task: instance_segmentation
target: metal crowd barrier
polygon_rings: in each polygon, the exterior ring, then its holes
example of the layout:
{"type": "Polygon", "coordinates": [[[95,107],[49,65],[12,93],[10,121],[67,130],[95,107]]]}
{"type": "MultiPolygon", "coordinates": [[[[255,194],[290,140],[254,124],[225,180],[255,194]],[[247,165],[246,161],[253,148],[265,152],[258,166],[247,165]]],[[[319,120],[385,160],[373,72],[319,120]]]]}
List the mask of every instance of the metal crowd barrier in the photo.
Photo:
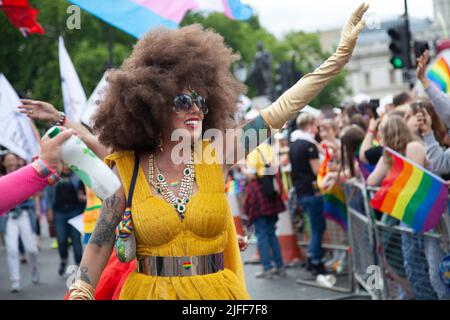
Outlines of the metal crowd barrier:
{"type": "Polygon", "coordinates": [[[379,252],[384,270],[384,282],[383,299],[408,299],[427,300],[450,299],[450,292],[442,282],[439,275],[439,264],[443,257],[450,252],[450,247],[448,221],[448,213],[446,213],[439,226],[432,232],[428,232],[424,234],[419,234],[414,232],[409,228],[396,225],[392,226],[384,222],[377,221],[375,228],[377,234],[380,240],[379,247],[379,252]]]}
{"type": "MultiPolygon", "coordinates": [[[[450,215],[446,212],[437,228],[431,232],[420,234],[405,226],[396,219],[373,210],[370,205],[370,199],[378,188],[371,188],[356,180],[350,180],[345,184],[348,230],[347,236],[334,222],[327,221],[327,231],[324,237],[323,248],[330,252],[340,251],[345,253],[347,259],[346,276],[346,281],[338,281],[337,286],[327,287],[319,284],[315,281],[297,280],[299,284],[325,288],[336,291],[350,293],[345,297],[337,297],[343,299],[358,296],[368,296],[372,299],[378,300],[407,299],[450,299],[450,292],[441,281],[439,274],[439,264],[443,257],[450,252],[450,215]]],[[[305,223],[298,237],[300,246],[307,246],[309,242],[308,223],[305,223]]]]}
{"type": "Polygon", "coordinates": [[[357,292],[362,289],[369,294],[372,299],[377,300],[382,298],[380,286],[372,285],[371,278],[373,276],[372,271],[381,273],[383,271],[373,267],[379,266],[379,258],[376,251],[376,245],[377,241],[374,229],[375,216],[369,204],[368,190],[363,184],[355,180],[351,180],[345,184],[348,225],[349,235],[351,250],[352,268],[353,276],[355,281],[354,288],[357,292]]]}
{"type": "MultiPolygon", "coordinates": [[[[327,286],[319,283],[315,280],[296,279],[296,282],[301,285],[305,285],[317,287],[341,293],[348,293],[348,295],[335,297],[335,299],[347,299],[359,297],[366,297],[369,295],[357,286],[355,279],[354,267],[355,263],[353,260],[351,232],[348,231],[355,228],[365,234],[368,229],[364,226],[365,222],[357,221],[348,224],[348,229],[346,233],[336,222],[326,219],[326,229],[323,238],[322,247],[327,253],[324,260],[328,260],[327,269],[332,269],[337,281],[335,285],[331,286],[327,286]]],[[[309,243],[310,231],[309,220],[306,213],[302,213],[304,221],[302,227],[297,236],[299,246],[304,247],[308,247],[309,243]]],[[[366,241],[360,243],[365,246],[366,241]]],[[[348,204],[347,200],[347,210],[349,210],[348,204]]],[[[361,239],[365,238],[362,235],[361,239]]]]}
{"type": "Polygon", "coordinates": [[[415,233],[411,228],[404,226],[396,219],[386,215],[376,214],[369,204],[371,197],[377,189],[373,188],[367,188],[361,183],[352,181],[347,184],[347,188],[356,188],[360,190],[363,201],[363,205],[356,209],[352,203],[352,199],[347,196],[347,204],[350,244],[352,249],[353,275],[359,286],[369,293],[372,299],[390,300],[395,299],[418,299],[423,300],[450,299],[450,293],[441,280],[439,274],[439,264],[443,257],[450,252],[450,225],[448,211],[444,215],[440,224],[434,231],[423,234],[415,233]]]}

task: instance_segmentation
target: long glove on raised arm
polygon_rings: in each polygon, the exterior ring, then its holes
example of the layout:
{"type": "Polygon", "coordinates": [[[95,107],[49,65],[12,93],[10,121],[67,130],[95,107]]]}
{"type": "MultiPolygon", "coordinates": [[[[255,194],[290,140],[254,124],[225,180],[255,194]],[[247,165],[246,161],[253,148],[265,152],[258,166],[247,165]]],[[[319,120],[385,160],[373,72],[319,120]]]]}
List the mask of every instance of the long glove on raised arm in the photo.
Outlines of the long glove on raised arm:
{"type": "Polygon", "coordinates": [[[323,89],[334,76],[338,74],[349,60],[351,56],[358,37],[365,26],[365,22],[361,19],[370,5],[362,3],[354,12],[342,30],[340,43],[335,53],[323,63],[312,73],[307,74],[303,77],[293,86],[282,95],[272,104],[261,111],[261,115],[268,126],[272,129],[281,129],[286,122],[292,118],[308,103],[317,96],[319,92],[323,89]]]}

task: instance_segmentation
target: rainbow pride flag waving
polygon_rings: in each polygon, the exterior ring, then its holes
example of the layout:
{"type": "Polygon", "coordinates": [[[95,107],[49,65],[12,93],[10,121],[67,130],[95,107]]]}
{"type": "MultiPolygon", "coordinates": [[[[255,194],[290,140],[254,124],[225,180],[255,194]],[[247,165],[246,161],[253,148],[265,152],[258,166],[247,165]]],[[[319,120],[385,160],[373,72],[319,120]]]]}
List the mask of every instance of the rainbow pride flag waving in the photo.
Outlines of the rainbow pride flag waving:
{"type": "Polygon", "coordinates": [[[335,222],[341,226],[343,230],[347,231],[347,217],[346,200],[345,195],[341,187],[337,181],[330,189],[323,188],[323,183],[326,176],[328,172],[328,164],[331,158],[327,145],[323,145],[325,152],[325,157],[321,164],[318,175],[317,180],[318,185],[321,191],[323,198],[324,207],[323,211],[326,218],[331,220],[335,222]]]}
{"type": "Polygon", "coordinates": [[[324,212],[325,217],[335,222],[341,226],[343,230],[347,231],[347,217],[346,200],[345,195],[341,187],[338,183],[335,183],[331,189],[323,192],[324,212]]]}
{"type": "Polygon", "coordinates": [[[225,185],[225,191],[226,193],[237,194],[235,195],[242,193],[244,188],[243,187],[242,182],[234,179],[233,178],[229,178],[225,185]]]}
{"type": "Polygon", "coordinates": [[[378,210],[404,222],[417,232],[426,232],[438,225],[447,205],[448,199],[448,187],[444,180],[389,148],[385,149],[393,157],[393,164],[389,173],[383,181],[380,190],[376,193],[371,201],[371,206],[378,210]]]}
{"type": "Polygon", "coordinates": [[[427,77],[440,88],[443,92],[450,93],[450,48],[441,52],[438,57],[436,61],[430,66],[427,72],[427,77]]]}

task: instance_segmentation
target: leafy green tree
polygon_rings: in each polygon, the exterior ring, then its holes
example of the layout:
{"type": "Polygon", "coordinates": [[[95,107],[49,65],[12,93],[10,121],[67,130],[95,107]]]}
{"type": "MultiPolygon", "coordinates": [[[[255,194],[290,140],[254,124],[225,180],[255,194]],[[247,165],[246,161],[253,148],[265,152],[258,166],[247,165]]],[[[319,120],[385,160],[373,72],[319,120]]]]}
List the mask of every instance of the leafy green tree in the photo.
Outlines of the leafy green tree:
{"type": "Polygon", "coordinates": [[[66,23],[69,16],[67,9],[71,4],[64,0],[31,1],[30,5],[40,10],[38,21],[46,30],[46,35],[34,35],[24,38],[18,30],[11,25],[4,14],[0,14],[0,27],[2,31],[2,37],[0,37],[0,71],[5,75],[20,94],[36,99],[45,100],[62,109],[63,107],[58,55],[58,39],[60,35],[64,37],[65,45],[71,57],[87,95],[91,93],[100,79],[109,62],[108,44],[108,37],[113,36],[113,58],[112,65],[120,65],[125,57],[129,55],[136,40],[132,37],[119,30],[114,29],[102,21],[82,10],[81,15],[81,29],[68,30],[66,23]]]}

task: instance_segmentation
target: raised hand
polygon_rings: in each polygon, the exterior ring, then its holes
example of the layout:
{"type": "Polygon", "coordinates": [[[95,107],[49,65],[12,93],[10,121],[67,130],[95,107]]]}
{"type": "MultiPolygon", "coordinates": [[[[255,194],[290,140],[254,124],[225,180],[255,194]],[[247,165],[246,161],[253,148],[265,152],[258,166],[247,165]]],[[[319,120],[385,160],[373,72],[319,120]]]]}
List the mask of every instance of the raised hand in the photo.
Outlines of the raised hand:
{"type": "Polygon", "coordinates": [[[429,59],[429,51],[427,50],[418,58],[417,59],[417,67],[416,72],[417,78],[421,81],[423,86],[426,88],[430,85],[430,81],[428,79],[425,75],[426,65],[429,59]]]}
{"type": "Polygon", "coordinates": [[[379,125],[381,121],[381,118],[376,119],[372,118],[371,118],[369,122],[369,126],[368,129],[369,133],[371,131],[376,132],[379,125]]]}
{"type": "Polygon", "coordinates": [[[24,99],[21,99],[22,105],[18,107],[19,111],[24,114],[33,119],[45,121],[55,123],[60,119],[60,115],[58,111],[54,106],[49,103],[41,101],[24,99]]]}
{"type": "Polygon", "coordinates": [[[364,14],[368,9],[369,5],[363,2],[352,14],[343,28],[341,33],[341,37],[340,46],[344,46],[346,47],[353,48],[359,35],[365,26],[365,21],[362,19],[364,14]]]}
{"type": "Polygon", "coordinates": [[[432,128],[432,120],[430,116],[426,110],[424,109],[422,109],[422,111],[417,113],[416,116],[418,125],[420,130],[422,134],[427,134],[425,133],[431,132],[432,128]]]}

